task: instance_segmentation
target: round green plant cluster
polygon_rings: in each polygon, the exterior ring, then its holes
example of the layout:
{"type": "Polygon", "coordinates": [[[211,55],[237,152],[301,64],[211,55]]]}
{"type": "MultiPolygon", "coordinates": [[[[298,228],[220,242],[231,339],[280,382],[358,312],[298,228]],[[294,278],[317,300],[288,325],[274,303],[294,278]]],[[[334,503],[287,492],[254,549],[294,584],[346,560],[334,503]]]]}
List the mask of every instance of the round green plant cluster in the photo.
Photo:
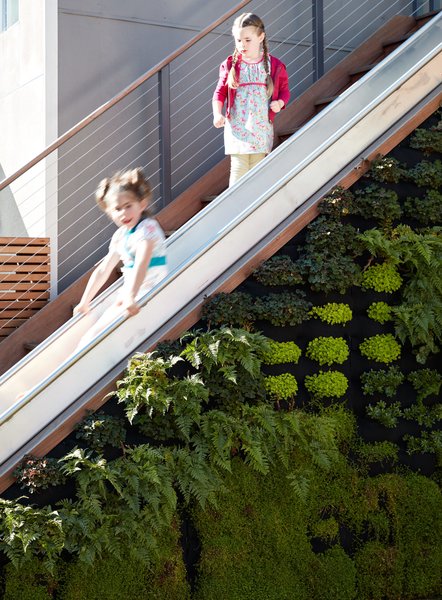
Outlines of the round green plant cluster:
{"type": "Polygon", "coordinates": [[[439,224],[442,219],[442,194],[437,190],[431,189],[422,197],[407,197],[407,198],[404,204],[404,211],[406,215],[424,225],[428,225],[439,224]]]}
{"type": "Polygon", "coordinates": [[[340,324],[344,325],[348,322],[352,320],[352,311],[349,305],[344,303],[328,303],[322,306],[315,306],[310,310],[311,315],[318,318],[322,321],[331,325],[340,324]]]}
{"type": "Polygon", "coordinates": [[[348,388],[348,379],[344,374],[338,371],[320,371],[316,374],[312,375],[307,375],[305,378],[304,384],[309,393],[315,398],[339,398],[345,395],[348,388]]]}
{"type": "Polygon", "coordinates": [[[380,334],[366,338],[359,346],[361,354],[371,360],[388,364],[398,359],[401,354],[401,347],[392,334],[380,334]]]}
{"type": "Polygon", "coordinates": [[[373,302],[369,307],[367,311],[368,317],[382,324],[386,323],[392,319],[391,313],[392,311],[391,307],[385,302],[373,302]]]}
{"type": "Polygon", "coordinates": [[[272,257],[260,265],[254,272],[254,277],[261,283],[266,286],[289,285],[296,285],[302,283],[303,280],[296,265],[289,256],[283,255],[272,257]]]}
{"type": "Polygon", "coordinates": [[[403,374],[396,365],[390,367],[386,370],[372,370],[362,373],[360,378],[362,385],[362,390],[364,395],[374,395],[378,393],[390,397],[395,396],[398,386],[401,385],[404,380],[404,376],[403,374]]]}
{"type": "Polygon", "coordinates": [[[286,342],[279,342],[269,339],[269,347],[262,357],[262,363],[269,365],[273,365],[285,363],[293,363],[297,364],[302,353],[302,351],[296,343],[292,341],[286,342]]]}
{"type": "Polygon", "coordinates": [[[366,409],[367,415],[373,419],[379,422],[387,428],[392,428],[396,427],[398,418],[402,416],[402,412],[400,402],[395,402],[388,404],[382,400],[373,405],[369,404],[366,409]]]}
{"type": "Polygon", "coordinates": [[[273,375],[266,376],[264,380],[265,389],[270,395],[278,401],[287,400],[293,398],[296,394],[298,390],[298,384],[296,379],[292,374],[284,373],[284,374],[272,376],[273,375]]]}
{"type": "Polygon", "coordinates": [[[406,173],[406,170],[402,164],[395,158],[388,156],[376,159],[372,161],[368,175],[373,179],[379,182],[398,183],[403,178],[406,173]]]}
{"type": "Polygon", "coordinates": [[[325,337],[321,336],[310,341],[307,347],[306,355],[311,359],[317,362],[322,366],[324,365],[341,364],[347,360],[349,355],[349,350],[347,342],[341,337],[325,337]]]}
{"type": "Polygon", "coordinates": [[[393,264],[385,262],[385,263],[374,265],[367,268],[362,274],[361,284],[364,289],[372,289],[378,292],[384,292],[391,293],[396,291],[402,286],[402,278],[393,264]]]}

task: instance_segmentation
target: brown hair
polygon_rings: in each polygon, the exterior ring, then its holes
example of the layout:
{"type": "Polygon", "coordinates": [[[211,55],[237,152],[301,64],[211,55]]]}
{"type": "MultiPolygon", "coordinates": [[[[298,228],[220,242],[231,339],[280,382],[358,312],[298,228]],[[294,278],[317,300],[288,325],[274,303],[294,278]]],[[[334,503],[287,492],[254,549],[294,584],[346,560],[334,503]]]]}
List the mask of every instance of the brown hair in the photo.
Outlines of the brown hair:
{"type": "MultiPolygon", "coordinates": [[[[257,28],[257,36],[265,32],[264,24],[260,17],[253,13],[244,13],[235,19],[232,28],[232,32],[250,26],[257,28]]],[[[273,91],[273,81],[270,74],[268,44],[266,35],[264,35],[263,44],[263,56],[264,66],[267,76],[266,82],[267,88],[267,96],[271,98],[273,91]]],[[[236,77],[235,67],[238,60],[239,54],[235,46],[232,65],[228,76],[227,83],[230,88],[237,88],[239,84],[236,77]]]]}
{"type": "MultiPolygon", "coordinates": [[[[106,197],[111,194],[117,194],[127,192],[131,192],[137,197],[139,201],[145,200],[150,201],[152,194],[150,183],[145,177],[140,167],[126,171],[115,173],[112,177],[103,179],[99,184],[95,194],[96,202],[102,211],[107,212],[106,197]]],[[[144,211],[147,215],[148,210],[144,211]]]]}

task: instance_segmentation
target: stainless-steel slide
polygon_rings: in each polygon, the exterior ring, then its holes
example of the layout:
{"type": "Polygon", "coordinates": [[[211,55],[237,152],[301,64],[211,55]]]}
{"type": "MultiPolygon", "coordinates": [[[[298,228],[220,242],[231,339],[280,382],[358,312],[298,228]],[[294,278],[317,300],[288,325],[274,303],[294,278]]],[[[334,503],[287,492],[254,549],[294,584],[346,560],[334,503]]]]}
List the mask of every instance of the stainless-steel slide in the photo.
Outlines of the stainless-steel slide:
{"type": "MultiPolygon", "coordinates": [[[[430,95],[440,93],[442,77],[442,15],[438,14],[405,43],[343,94],[233,187],[226,191],[168,240],[169,275],[143,298],[140,314],[127,319],[120,317],[85,348],[75,351],[79,339],[90,326],[90,316],[73,318],[0,378],[0,475],[4,474],[37,442],[49,435],[123,369],[128,359],[134,352],[151,346],[180,313],[210,290],[214,283],[233,270],[248,252],[270,236],[317,192],[332,182],[334,176],[363,155],[372,144],[410,114],[414,107],[430,95]]],[[[118,282],[96,300],[92,314],[111,301],[118,288],[118,282]]]]}

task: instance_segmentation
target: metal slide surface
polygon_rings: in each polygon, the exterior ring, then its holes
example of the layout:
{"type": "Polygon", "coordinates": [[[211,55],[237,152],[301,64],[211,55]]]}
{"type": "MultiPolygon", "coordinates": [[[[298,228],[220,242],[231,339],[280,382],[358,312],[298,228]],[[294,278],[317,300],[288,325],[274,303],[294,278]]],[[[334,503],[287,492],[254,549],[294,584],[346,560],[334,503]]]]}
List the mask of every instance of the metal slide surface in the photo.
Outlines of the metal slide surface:
{"type": "Polygon", "coordinates": [[[90,319],[113,299],[119,286],[118,281],[96,300],[91,315],[74,317],[0,378],[0,475],[6,473],[28,449],[30,442],[61,425],[74,405],[93,397],[117,369],[121,371],[135,351],[149,347],[158,340],[160,330],[227,270],[232,268],[250,248],[257,244],[355,158],[363,158],[365,149],[393,126],[417,104],[442,85],[442,14],[438,14],[407,41],[273,152],[256,168],[187,223],[168,240],[169,275],[142,299],[140,314],[130,318],[120,317],[82,350],[75,352],[78,341],[90,325],[90,319]]]}

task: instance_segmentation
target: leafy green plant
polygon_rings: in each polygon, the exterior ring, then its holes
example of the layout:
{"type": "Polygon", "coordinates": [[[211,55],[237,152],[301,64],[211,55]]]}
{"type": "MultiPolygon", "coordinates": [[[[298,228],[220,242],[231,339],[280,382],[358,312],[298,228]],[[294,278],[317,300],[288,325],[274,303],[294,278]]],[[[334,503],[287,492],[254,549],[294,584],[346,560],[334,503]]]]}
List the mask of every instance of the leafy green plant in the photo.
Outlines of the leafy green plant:
{"type": "Polygon", "coordinates": [[[357,451],[359,458],[363,464],[368,465],[379,462],[380,463],[388,462],[397,463],[398,459],[399,448],[397,444],[387,441],[381,441],[370,443],[365,443],[361,441],[357,447],[357,451]]]}
{"type": "Polygon", "coordinates": [[[338,398],[343,397],[348,388],[348,379],[344,374],[338,371],[320,371],[317,373],[312,375],[308,375],[305,377],[304,384],[309,393],[316,399],[327,398],[338,398]]]}
{"type": "Polygon", "coordinates": [[[283,256],[274,256],[263,263],[253,272],[255,279],[264,285],[270,286],[285,285],[296,285],[302,283],[303,279],[296,265],[289,256],[281,255],[283,256]]]}
{"type": "Polygon", "coordinates": [[[361,354],[369,359],[377,362],[388,363],[392,362],[400,358],[401,352],[401,347],[392,334],[380,334],[366,338],[359,346],[361,354]]]}
{"type": "Polygon", "coordinates": [[[328,303],[322,306],[313,306],[310,312],[312,316],[317,317],[324,322],[332,325],[339,324],[345,325],[354,318],[352,311],[349,305],[344,303],[328,303]]]}
{"type": "Polygon", "coordinates": [[[442,130],[438,129],[438,127],[433,127],[429,129],[420,128],[416,129],[410,141],[410,147],[420,150],[427,155],[434,153],[442,153],[442,130]]]}
{"type": "Polygon", "coordinates": [[[397,419],[402,416],[401,406],[400,402],[395,402],[388,404],[382,400],[373,405],[369,404],[366,408],[367,415],[371,418],[377,421],[388,428],[393,428],[397,426],[397,419]]]}
{"type": "Polygon", "coordinates": [[[406,215],[424,225],[437,225],[441,223],[442,219],[442,194],[436,190],[430,190],[422,197],[407,197],[407,198],[404,204],[404,211],[406,215]]]}
{"type": "Polygon", "coordinates": [[[386,182],[391,183],[397,183],[406,176],[406,171],[405,166],[400,163],[397,159],[389,156],[376,158],[372,161],[367,175],[376,181],[382,183],[386,182]]]}
{"type": "Polygon", "coordinates": [[[230,326],[231,327],[240,327],[247,330],[251,330],[256,317],[254,307],[254,300],[252,296],[246,293],[237,291],[229,293],[219,293],[205,300],[203,305],[201,314],[202,318],[207,321],[210,327],[230,326]]]}
{"type": "Polygon", "coordinates": [[[421,402],[417,402],[417,403],[403,410],[403,415],[406,419],[415,421],[422,427],[430,428],[437,423],[442,420],[442,405],[438,404],[430,407],[426,406],[421,402]]]}
{"type": "Polygon", "coordinates": [[[359,236],[360,240],[373,255],[383,257],[393,264],[401,266],[405,282],[401,289],[402,299],[401,304],[392,308],[396,334],[403,344],[407,339],[411,344],[419,362],[424,364],[429,354],[437,352],[442,335],[442,237],[438,227],[416,232],[406,225],[399,225],[388,237],[378,230],[370,230],[359,236]]]}
{"type": "Polygon", "coordinates": [[[75,427],[76,432],[76,438],[81,440],[86,443],[88,447],[101,453],[105,446],[120,447],[124,444],[126,433],[124,422],[122,419],[106,414],[102,412],[96,413],[91,412],[88,416],[75,427]]]}
{"type": "Polygon", "coordinates": [[[370,266],[363,271],[361,279],[361,286],[366,289],[372,289],[378,292],[392,293],[398,290],[402,284],[402,278],[393,264],[386,262],[370,266]]]}
{"type": "Polygon", "coordinates": [[[325,519],[322,519],[313,524],[311,529],[313,537],[317,537],[329,542],[332,542],[338,539],[339,533],[339,524],[334,517],[330,517],[325,519]]]}
{"type": "Polygon", "coordinates": [[[354,227],[348,224],[343,224],[336,220],[325,215],[321,215],[312,223],[307,228],[306,244],[301,253],[300,257],[296,262],[300,271],[306,278],[312,290],[327,293],[334,291],[344,293],[350,287],[359,281],[360,269],[354,258],[360,254],[360,248],[357,238],[357,233],[354,227]]]}
{"type": "Polygon", "coordinates": [[[372,370],[362,373],[360,377],[364,395],[382,394],[388,397],[392,397],[396,394],[398,386],[402,384],[404,380],[404,375],[395,364],[386,370],[372,370]]]}
{"type": "Polygon", "coordinates": [[[351,191],[340,187],[336,187],[331,192],[321,199],[318,205],[318,210],[321,215],[327,215],[335,219],[339,219],[347,216],[352,213],[354,197],[351,191]]]}
{"type": "Polygon", "coordinates": [[[409,454],[424,453],[435,454],[440,457],[442,453],[442,431],[427,431],[423,430],[420,436],[414,436],[407,434],[402,437],[407,444],[407,451],[409,454]]]}
{"type": "Polygon", "coordinates": [[[415,165],[413,168],[408,171],[408,176],[420,187],[429,187],[435,189],[442,187],[442,161],[438,159],[432,162],[424,160],[415,165]]]}
{"type": "Polygon", "coordinates": [[[66,478],[62,471],[58,459],[49,457],[38,457],[31,455],[26,455],[15,469],[13,474],[22,488],[27,490],[31,494],[43,489],[53,486],[56,486],[64,483],[66,478]]]}
{"type": "Polygon", "coordinates": [[[411,383],[417,394],[417,398],[420,402],[430,395],[438,396],[442,382],[442,376],[437,370],[425,368],[427,369],[420,369],[409,373],[407,378],[411,383]]]}
{"type": "Polygon", "coordinates": [[[387,303],[383,302],[373,302],[367,310],[368,317],[382,324],[392,320],[391,307],[387,303]]]}
{"type": "Polygon", "coordinates": [[[341,337],[323,337],[321,336],[310,341],[307,347],[306,354],[309,358],[317,362],[322,366],[324,365],[341,364],[347,360],[349,355],[349,350],[347,342],[341,337]]]}
{"type": "Polygon", "coordinates": [[[277,401],[292,400],[296,396],[298,389],[298,384],[296,378],[291,374],[285,373],[278,375],[270,375],[265,377],[264,382],[265,388],[269,395],[277,401]]]}
{"type": "Polygon", "coordinates": [[[257,318],[268,321],[276,326],[297,325],[310,318],[309,312],[311,307],[311,302],[305,300],[305,293],[301,289],[294,292],[283,292],[279,294],[270,294],[256,299],[255,306],[255,313],[257,318]]]}
{"type": "Polygon", "coordinates": [[[396,192],[375,184],[373,184],[357,191],[355,195],[354,210],[355,213],[367,219],[371,219],[375,218],[383,229],[387,231],[391,230],[393,222],[401,217],[402,211],[396,192]]]}
{"type": "Polygon", "coordinates": [[[287,342],[279,342],[269,339],[269,349],[262,354],[262,363],[269,365],[273,365],[285,363],[293,363],[297,364],[301,356],[302,352],[295,342],[291,341],[287,342]]]}

